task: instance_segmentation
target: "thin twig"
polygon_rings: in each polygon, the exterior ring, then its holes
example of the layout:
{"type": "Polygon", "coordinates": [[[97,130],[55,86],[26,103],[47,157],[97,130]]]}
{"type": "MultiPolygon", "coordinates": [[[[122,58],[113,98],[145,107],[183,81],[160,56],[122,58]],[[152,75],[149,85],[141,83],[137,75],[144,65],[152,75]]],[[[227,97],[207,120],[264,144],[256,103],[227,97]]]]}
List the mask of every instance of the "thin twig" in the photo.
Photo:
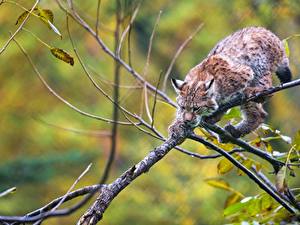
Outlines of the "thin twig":
{"type": "Polygon", "coordinates": [[[35,120],[48,126],[58,129],[75,133],[76,134],[91,136],[98,137],[110,137],[111,135],[112,134],[108,131],[103,131],[91,130],[75,129],[77,128],[64,127],[47,122],[39,118],[32,118],[35,120]]]}
{"type": "Polygon", "coordinates": [[[169,76],[171,72],[173,67],[176,60],[179,56],[181,53],[189,43],[194,37],[202,28],[204,24],[202,22],[196,29],[180,46],[177,50],[175,54],[172,59],[170,64],[165,75],[164,74],[164,78],[162,90],[165,91],[166,89],[167,84],[169,76]]]}
{"type": "Polygon", "coordinates": [[[97,9],[96,21],[95,26],[96,34],[98,37],[99,33],[99,14],[100,10],[101,0],[98,0],[97,9]]]}
{"type": "Polygon", "coordinates": [[[29,62],[33,69],[35,73],[36,73],[43,84],[50,92],[52,94],[61,101],[69,107],[79,113],[85,116],[95,119],[103,121],[109,123],[116,123],[124,125],[131,125],[130,123],[119,121],[115,121],[101,117],[85,112],[79,109],[73,105],[63,98],[52,89],[45,80],[42,76],[37,68],[34,64],[31,58],[25,50],[14,37],[13,40],[17,45],[25,56],[29,62]]]}
{"type": "Polygon", "coordinates": [[[132,27],[132,25],[138,13],[140,8],[141,2],[139,2],[139,3],[134,11],[132,15],[129,23],[121,35],[120,42],[119,40],[119,45],[117,50],[116,55],[120,56],[122,48],[122,45],[124,41],[127,34],[128,32],[128,37],[130,32],[130,31],[132,27]]]}
{"type": "MultiPolygon", "coordinates": [[[[113,87],[117,85],[114,82],[107,79],[107,76],[99,74],[92,66],[88,65],[89,69],[97,76],[102,79],[99,80],[99,81],[105,84],[107,84],[113,87]]],[[[123,85],[119,84],[119,88],[128,89],[142,89],[143,87],[144,86],[138,85],[123,85]]]]}
{"type": "MultiPolygon", "coordinates": [[[[82,172],[71,186],[64,196],[61,199],[50,211],[50,212],[54,212],[61,204],[65,202],[66,199],[71,192],[79,181],[81,180],[84,175],[85,177],[85,175],[90,169],[92,165],[92,163],[90,163],[83,172],[82,172]]],[[[44,219],[44,218],[34,223],[34,225],[36,225],[41,224],[41,223],[44,219]]]]}
{"type": "Polygon", "coordinates": [[[18,33],[19,32],[20,32],[22,28],[25,24],[29,18],[31,14],[39,3],[40,1],[41,0],[36,0],[35,4],[34,4],[29,12],[26,16],[22,23],[20,25],[17,29],[12,35],[11,33],[11,36],[4,45],[1,49],[0,51],[0,55],[1,55],[10,43],[18,33]]]}
{"type": "Polygon", "coordinates": [[[76,185],[82,178],[90,169],[92,165],[92,163],[90,163],[87,167],[79,176],[72,185],[67,192],[56,206],[51,210],[52,212],[58,208],[65,200],[70,192],[73,190],[76,185]]]}
{"type": "Polygon", "coordinates": [[[162,70],[159,75],[159,77],[156,88],[156,92],[155,92],[153,105],[152,110],[151,116],[152,120],[151,122],[151,126],[153,129],[154,123],[155,112],[157,100],[157,91],[159,87],[162,75],[162,70]]]}
{"type": "MultiPolygon", "coordinates": [[[[148,69],[150,62],[151,53],[152,49],[153,41],[157,27],[159,23],[162,12],[161,10],[160,10],[155,22],[149,41],[147,55],[146,62],[144,67],[143,72],[142,74],[144,78],[147,76],[148,69]]],[[[155,92],[157,92],[156,90],[155,92]]]]}

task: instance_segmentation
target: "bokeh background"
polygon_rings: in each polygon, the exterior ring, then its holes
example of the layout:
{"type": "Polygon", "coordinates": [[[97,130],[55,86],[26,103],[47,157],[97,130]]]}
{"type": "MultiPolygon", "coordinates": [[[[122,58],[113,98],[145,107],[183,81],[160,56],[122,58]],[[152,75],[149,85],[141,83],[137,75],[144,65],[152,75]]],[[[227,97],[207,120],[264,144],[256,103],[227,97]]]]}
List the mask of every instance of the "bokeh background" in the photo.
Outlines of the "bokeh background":
{"type": "MultiPolygon", "coordinates": [[[[95,136],[95,132],[110,132],[111,125],[85,117],[72,110],[52,96],[43,86],[15,44],[11,43],[0,59],[0,191],[16,185],[16,192],[0,200],[0,214],[17,215],[26,213],[41,206],[56,197],[64,194],[89,163],[93,163],[92,169],[76,187],[97,183],[101,174],[110,150],[110,136],[95,136]],[[87,133],[75,133],[61,128],[91,131],[87,133]]],[[[133,25],[131,40],[132,64],[137,71],[142,72],[146,62],[149,39],[158,13],[162,9],[162,15],[153,42],[153,46],[147,78],[152,84],[156,84],[160,71],[165,71],[179,46],[196,28],[199,24],[204,23],[203,28],[178,58],[172,72],[172,76],[183,79],[188,70],[199,63],[219,40],[236,30],[248,26],[264,26],[276,33],[282,39],[300,32],[300,0],[236,0],[232,1],[218,0],[156,0],[148,1],[144,0],[141,5],[140,10],[133,25]]],[[[146,174],[139,178],[116,198],[106,212],[102,224],[114,225],[141,224],[147,225],[160,224],[170,225],[174,224],[191,225],[227,223],[223,215],[224,202],[229,193],[212,188],[205,183],[204,179],[218,176],[216,165],[219,160],[198,160],[173,151],[146,174]]],[[[76,59],[73,67],[53,57],[47,48],[39,43],[33,36],[26,32],[22,32],[16,37],[28,52],[46,80],[60,95],[82,110],[109,118],[112,118],[112,106],[90,83],[76,59]]],[[[71,20],[71,32],[79,52],[96,80],[108,93],[112,94],[113,68],[114,62],[101,50],[93,38],[71,20]]],[[[143,158],[147,153],[161,142],[139,132],[135,127],[119,126],[117,155],[108,181],[112,181],[126,169],[143,158]]],[[[276,94],[267,104],[269,116],[267,122],[291,137],[299,128],[300,110],[300,91],[298,87],[276,94]]],[[[55,18],[54,23],[64,36],[62,40],[38,19],[31,18],[25,27],[49,44],[66,50],[74,56],[66,28],[65,13],[59,9],[55,1],[43,0],[39,6],[53,10],[55,18]]],[[[113,35],[115,24],[115,6],[113,1],[103,0],[101,4],[100,17],[100,36],[113,49],[113,35]]],[[[5,3],[0,6],[0,41],[1,47],[9,37],[9,32],[16,29],[15,22],[23,10],[13,4],[5,3]]],[[[223,177],[236,189],[246,196],[261,193],[254,183],[244,176],[237,176],[236,172],[232,172],[223,177]]],[[[167,134],[167,128],[175,114],[175,109],[159,101],[157,108],[155,124],[162,133],[167,134]]],[[[121,103],[133,112],[139,113],[142,93],[140,89],[131,89],[121,88],[121,103]]],[[[81,16],[93,26],[95,22],[97,1],[90,0],[82,1],[76,0],[75,6],[81,16]]],[[[296,80],[300,70],[300,38],[291,38],[289,42],[291,69],[296,80]]],[[[87,206],[69,217],[48,219],[45,224],[74,224],[85,210],[87,206]]],[[[121,85],[137,85],[128,73],[121,69],[121,85]]],[[[203,154],[211,152],[202,146],[192,143],[186,143],[185,147],[203,154]]],[[[15,1],[27,8],[31,7],[34,1],[19,0],[15,1]]],[[[287,145],[274,143],[278,151],[287,151],[287,145]]],[[[167,93],[175,99],[175,94],[168,83],[167,93]]],[[[124,47],[124,59],[128,59],[126,53],[127,43],[124,47]]],[[[128,6],[137,4],[133,1],[127,1],[128,6]]],[[[153,98],[149,97],[150,106],[153,98]]]]}

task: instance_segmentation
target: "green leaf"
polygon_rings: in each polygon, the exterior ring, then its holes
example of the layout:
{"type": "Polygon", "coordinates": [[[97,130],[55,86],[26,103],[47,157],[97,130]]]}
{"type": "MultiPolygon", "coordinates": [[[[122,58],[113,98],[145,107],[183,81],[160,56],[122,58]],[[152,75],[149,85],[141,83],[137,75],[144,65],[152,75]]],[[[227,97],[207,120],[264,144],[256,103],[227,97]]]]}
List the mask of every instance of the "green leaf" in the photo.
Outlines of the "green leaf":
{"type": "Polygon", "coordinates": [[[230,119],[237,119],[241,118],[241,112],[239,108],[240,107],[235,107],[230,109],[229,109],[223,117],[223,119],[229,120],[230,119]]]}
{"type": "Polygon", "coordinates": [[[232,190],[229,184],[225,181],[221,179],[217,178],[208,178],[210,179],[206,179],[205,181],[207,184],[216,188],[222,189],[228,191],[232,191],[232,190]]]}
{"type": "Polygon", "coordinates": [[[16,187],[11,187],[13,188],[8,189],[1,193],[0,194],[0,198],[6,196],[6,195],[14,193],[16,191],[16,187]]]}
{"type": "Polygon", "coordinates": [[[247,207],[247,211],[250,215],[251,216],[255,216],[261,212],[261,200],[258,198],[253,198],[249,203],[247,207]]]}
{"type": "Polygon", "coordinates": [[[299,151],[300,149],[300,130],[298,130],[295,135],[293,139],[293,144],[292,142],[293,147],[295,144],[295,149],[299,151]]]}
{"type": "Polygon", "coordinates": [[[267,194],[263,194],[260,199],[261,199],[261,209],[264,210],[268,210],[272,207],[273,203],[273,200],[271,196],[267,194]]]}
{"type": "Polygon", "coordinates": [[[232,205],[231,205],[224,210],[223,213],[225,217],[227,217],[238,213],[242,213],[245,208],[248,204],[247,203],[239,202],[237,203],[236,203],[232,205]]]}
{"type": "Polygon", "coordinates": [[[68,53],[61,49],[57,48],[51,48],[50,50],[53,55],[57,58],[73,66],[74,65],[74,61],[73,57],[68,54],[68,53]]]}
{"type": "Polygon", "coordinates": [[[284,46],[287,57],[289,57],[290,53],[289,47],[287,39],[283,39],[285,40],[282,40],[282,42],[284,46]]]}
{"type": "Polygon", "coordinates": [[[232,194],[226,199],[224,208],[228,208],[227,207],[234,204],[238,202],[242,199],[242,196],[241,195],[237,193],[234,193],[232,194]]]}
{"type": "Polygon", "coordinates": [[[231,162],[224,158],[225,159],[221,159],[218,164],[217,167],[218,173],[221,174],[225,174],[229,172],[229,171],[233,169],[234,166],[233,165],[231,162]]]}

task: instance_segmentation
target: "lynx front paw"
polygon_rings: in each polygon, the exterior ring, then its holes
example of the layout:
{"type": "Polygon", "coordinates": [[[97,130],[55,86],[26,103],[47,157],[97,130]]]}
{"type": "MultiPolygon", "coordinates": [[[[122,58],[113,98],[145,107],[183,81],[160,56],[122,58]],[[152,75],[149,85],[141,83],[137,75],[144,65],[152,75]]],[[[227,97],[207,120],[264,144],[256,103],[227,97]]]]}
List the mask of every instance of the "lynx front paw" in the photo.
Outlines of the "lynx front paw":
{"type": "MultiPolygon", "coordinates": [[[[256,96],[264,91],[265,89],[261,87],[249,87],[245,89],[245,94],[247,98],[255,97],[256,96]]],[[[271,95],[267,96],[263,96],[259,97],[255,100],[254,101],[258,103],[264,103],[267,99],[271,97],[271,95]]]]}
{"type": "Polygon", "coordinates": [[[235,137],[233,138],[237,138],[241,137],[241,132],[232,125],[231,124],[227,124],[224,129],[231,134],[231,136],[235,137]]]}

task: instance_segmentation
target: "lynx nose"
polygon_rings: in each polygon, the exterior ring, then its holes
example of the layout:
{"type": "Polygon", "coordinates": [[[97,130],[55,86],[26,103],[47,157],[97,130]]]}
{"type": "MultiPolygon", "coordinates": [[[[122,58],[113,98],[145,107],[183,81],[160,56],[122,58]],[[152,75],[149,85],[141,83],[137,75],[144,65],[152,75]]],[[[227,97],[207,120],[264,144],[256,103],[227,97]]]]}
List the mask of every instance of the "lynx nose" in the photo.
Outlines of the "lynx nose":
{"type": "Polygon", "coordinates": [[[190,122],[194,120],[195,119],[195,115],[193,113],[189,112],[185,112],[183,116],[184,121],[186,122],[190,122]]]}

